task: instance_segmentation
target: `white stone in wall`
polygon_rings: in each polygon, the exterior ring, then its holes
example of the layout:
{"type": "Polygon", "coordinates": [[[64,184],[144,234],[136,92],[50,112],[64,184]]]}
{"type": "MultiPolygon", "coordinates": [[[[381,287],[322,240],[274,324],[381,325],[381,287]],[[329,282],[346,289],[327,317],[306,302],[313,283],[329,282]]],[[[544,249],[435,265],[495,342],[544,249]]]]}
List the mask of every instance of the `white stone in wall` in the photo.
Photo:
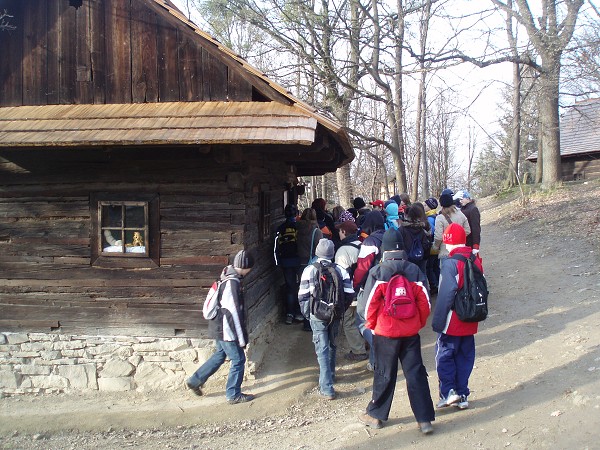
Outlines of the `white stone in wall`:
{"type": "Polygon", "coordinates": [[[134,376],[134,380],[138,386],[141,386],[145,388],[155,388],[161,385],[164,381],[167,376],[167,372],[164,370],[157,364],[145,362],[142,362],[137,368],[134,376]]]}
{"type": "Polygon", "coordinates": [[[59,337],[56,335],[41,333],[29,333],[29,337],[30,341],[35,342],[41,341],[44,342],[53,342],[59,340],[59,337]]]}
{"type": "Polygon", "coordinates": [[[184,350],[172,352],[168,355],[174,360],[179,361],[194,361],[197,359],[198,355],[196,350],[194,349],[188,349],[184,350]]]}
{"type": "Polygon", "coordinates": [[[80,349],[76,350],[62,350],[62,356],[70,358],[80,358],[85,356],[85,350],[83,349],[80,349]]]}
{"type": "Polygon", "coordinates": [[[141,336],[143,337],[137,337],[137,342],[140,343],[146,343],[155,342],[156,340],[156,338],[152,337],[147,337],[141,336]]]}
{"type": "Polygon", "coordinates": [[[33,385],[30,377],[23,377],[23,378],[20,384],[20,389],[29,389],[33,388],[33,385]]]}
{"type": "Polygon", "coordinates": [[[199,348],[197,351],[198,357],[198,361],[200,365],[207,361],[210,358],[214,352],[214,348],[199,348]]]}
{"type": "Polygon", "coordinates": [[[135,367],[131,363],[127,361],[117,359],[113,359],[106,362],[100,374],[101,377],[106,378],[128,377],[135,371],[135,367]]]}
{"type": "Polygon", "coordinates": [[[21,381],[21,375],[13,371],[7,370],[0,370],[0,388],[7,388],[14,389],[18,388],[21,381]]]}
{"type": "Polygon", "coordinates": [[[21,344],[27,342],[29,342],[29,338],[27,334],[21,333],[7,333],[6,336],[7,340],[9,344],[21,344]]]}
{"type": "Polygon", "coordinates": [[[83,341],[79,340],[71,341],[66,341],[60,340],[58,341],[53,343],[53,350],[72,350],[83,349],[87,346],[86,345],[83,341]]]}
{"type": "Polygon", "coordinates": [[[70,388],[78,390],[85,389],[98,389],[96,370],[95,365],[91,364],[80,364],[82,365],[62,366],[58,367],[58,374],[68,379],[70,388]]]}
{"type": "Polygon", "coordinates": [[[48,376],[33,376],[30,378],[34,387],[38,388],[49,389],[55,388],[58,389],[64,389],[68,387],[68,381],[65,377],[58,375],[53,374],[48,376]]]}
{"type": "Polygon", "coordinates": [[[198,363],[189,362],[185,362],[181,365],[187,377],[191,376],[199,367],[198,363]]]}
{"type": "Polygon", "coordinates": [[[186,339],[169,339],[167,340],[149,343],[133,344],[133,350],[137,352],[155,352],[164,351],[168,352],[186,349],[189,347],[186,339]]]}
{"type": "Polygon", "coordinates": [[[90,347],[86,349],[88,353],[95,356],[105,354],[105,355],[112,354],[119,350],[121,347],[121,345],[116,343],[104,343],[106,344],[99,345],[95,347],[90,347]]]}
{"type": "Polygon", "coordinates": [[[27,342],[22,344],[21,345],[21,350],[24,351],[33,351],[37,352],[46,350],[48,348],[47,347],[44,343],[40,342],[27,342]]]}
{"type": "Polygon", "coordinates": [[[0,345],[5,344],[7,343],[7,339],[5,334],[1,333],[0,334],[0,345]]]}
{"type": "Polygon", "coordinates": [[[166,370],[170,370],[175,372],[181,370],[182,368],[182,363],[180,362],[170,361],[168,362],[161,362],[159,363],[160,367],[166,370]]]}
{"type": "Polygon", "coordinates": [[[13,352],[12,355],[13,357],[22,358],[34,358],[39,356],[39,352],[23,352],[15,351],[17,352],[13,352]]]}
{"type": "Polygon", "coordinates": [[[122,346],[122,347],[115,351],[114,354],[122,358],[127,358],[133,355],[133,350],[131,346],[122,346]]]}
{"type": "Polygon", "coordinates": [[[52,370],[51,366],[45,366],[28,364],[26,365],[17,366],[15,367],[22,375],[50,375],[52,370]]]}
{"type": "Polygon", "coordinates": [[[149,362],[163,362],[170,361],[170,357],[165,355],[163,356],[148,355],[144,355],[142,360],[149,362]]]}
{"type": "Polygon", "coordinates": [[[40,357],[44,360],[54,360],[59,359],[63,356],[62,355],[61,351],[57,351],[51,350],[53,351],[41,351],[40,353],[40,357]]]}
{"type": "Polygon", "coordinates": [[[142,360],[142,356],[138,355],[134,355],[129,358],[128,359],[129,362],[136,367],[139,365],[142,360]]]}
{"type": "Polygon", "coordinates": [[[116,378],[98,378],[98,389],[101,391],[128,391],[132,389],[132,379],[129,377],[120,377],[116,378]]]}

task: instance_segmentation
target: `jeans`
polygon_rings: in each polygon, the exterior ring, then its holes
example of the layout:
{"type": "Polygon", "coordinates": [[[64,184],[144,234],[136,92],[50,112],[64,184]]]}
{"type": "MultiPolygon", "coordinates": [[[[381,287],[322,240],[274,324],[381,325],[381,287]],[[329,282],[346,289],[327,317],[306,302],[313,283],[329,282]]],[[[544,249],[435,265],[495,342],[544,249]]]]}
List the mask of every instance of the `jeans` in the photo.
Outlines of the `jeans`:
{"type": "Polygon", "coordinates": [[[369,353],[369,362],[373,367],[375,362],[374,358],[373,339],[373,331],[365,327],[366,319],[364,318],[357,312],[356,315],[356,324],[365,341],[369,344],[370,348],[369,353]]]}
{"type": "Polygon", "coordinates": [[[226,399],[231,400],[237,398],[241,393],[241,385],[243,380],[245,363],[246,359],[244,350],[240,347],[236,341],[224,341],[216,340],[216,350],[214,354],[187,380],[187,384],[191,387],[201,387],[220,367],[228,357],[231,363],[229,374],[226,386],[226,399]]]}
{"type": "Polygon", "coordinates": [[[411,408],[417,422],[429,422],[435,420],[435,415],[428,382],[428,376],[422,360],[420,338],[418,334],[410,337],[392,338],[377,335],[373,337],[375,352],[375,364],[372,399],[367,408],[367,412],[370,416],[384,421],[388,419],[396,385],[398,368],[398,361],[400,361],[406,382],[408,396],[411,408]]]}
{"type": "Polygon", "coordinates": [[[333,386],[335,375],[335,370],[336,352],[337,348],[335,343],[339,328],[340,321],[336,318],[331,324],[317,319],[311,315],[310,322],[312,330],[314,344],[320,371],[319,376],[319,387],[321,394],[329,396],[334,395],[335,391],[333,386]]]}
{"type": "Polygon", "coordinates": [[[297,276],[298,268],[294,266],[292,267],[282,267],[285,283],[285,311],[286,315],[291,315],[295,316],[300,313],[299,309],[298,296],[298,289],[299,289],[297,276]]]}

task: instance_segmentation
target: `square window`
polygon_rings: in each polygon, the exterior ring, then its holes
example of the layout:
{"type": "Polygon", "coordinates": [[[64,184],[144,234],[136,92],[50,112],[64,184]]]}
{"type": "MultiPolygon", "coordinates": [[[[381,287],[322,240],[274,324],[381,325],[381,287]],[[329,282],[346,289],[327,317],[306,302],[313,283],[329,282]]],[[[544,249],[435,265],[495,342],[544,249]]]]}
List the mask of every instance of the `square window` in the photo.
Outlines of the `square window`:
{"type": "Polygon", "coordinates": [[[100,229],[101,234],[100,238],[102,254],[107,253],[112,256],[127,254],[132,254],[126,256],[148,256],[148,249],[145,244],[148,233],[148,203],[144,202],[110,202],[101,201],[99,204],[99,219],[101,224],[100,229]]]}
{"type": "Polygon", "coordinates": [[[159,223],[159,204],[157,195],[139,195],[109,194],[93,194],[91,198],[92,236],[91,246],[92,264],[110,267],[154,267],[159,265],[160,236],[159,223]]]}

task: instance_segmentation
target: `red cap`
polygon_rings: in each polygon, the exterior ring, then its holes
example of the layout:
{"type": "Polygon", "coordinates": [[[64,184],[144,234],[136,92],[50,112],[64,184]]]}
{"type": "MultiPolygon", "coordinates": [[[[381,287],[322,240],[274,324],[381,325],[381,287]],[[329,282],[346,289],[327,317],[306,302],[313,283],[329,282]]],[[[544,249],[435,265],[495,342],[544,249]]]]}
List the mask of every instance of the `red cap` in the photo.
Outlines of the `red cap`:
{"type": "Polygon", "coordinates": [[[384,207],[384,202],[381,200],[374,200],[376,201],[369,202],[369,204],[375,206],[379,207],[383,209],[384,207]]]}
{"type": "Polygon", "coordinates": [[[451,245],[464,245],[466,242],[466,235],[465,231],[463,227],[456,223],[452,223],[444,230],[443,237],[443,243],[451,245]]]}

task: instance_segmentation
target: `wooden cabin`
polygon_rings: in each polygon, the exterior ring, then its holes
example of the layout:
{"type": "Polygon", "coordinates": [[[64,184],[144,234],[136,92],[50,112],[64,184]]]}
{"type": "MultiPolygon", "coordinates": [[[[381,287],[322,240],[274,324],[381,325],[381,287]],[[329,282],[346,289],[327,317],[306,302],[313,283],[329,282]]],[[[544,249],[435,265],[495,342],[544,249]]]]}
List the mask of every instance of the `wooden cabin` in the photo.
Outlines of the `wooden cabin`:
{"type": "MultiPolygon", "coordinates": [[[[560,130],[561,177],[563,181],[574,181],[600,178],[600,98],[576,102],[561,119],[560,130]]],[[[537,164],[537,152],[526,159],[537,164]]]]}
{"type": "MultiPolygon", "coordinates": [[[[282,281],[272,259],[273,231],[283,217],[284,203],[295,201],[297,176],[324,174],[350,162],[354,156],[347,134],[340,125],[299,100],[188,21],[168,0],[0,0],[6,26],[0,33],[0,337],[6,364],[0,368],[0,390],[19,393],[39,389],[77,388],[77,378],[49,382],[48,376],[69,372],[64,367],[34,376],[19,370],[52,351],[58,364],[88,365],[83,388],[97,388],[89,372],[102,379],[102,365],[111,358],[125,360],[144,353],[165,353],[204,345],[206,325],[200,314],[206,291],[229,260],[240,248],[253,251],[257,264],[244,283],[249,330],[255,341],[268,334],[280,311],[282,281]],[[115,343],[133,350],[100,352],[96,346],[115,343]],[[56,341],[78,342],[70,346],[57,348],[56,341]],[[102,362],[92,359],[92,346],[102,362]],[[164,350],[160,340],[172,343],[164,350]]],[[[174,363],[160,368],[181,378],[181,367],[174,363]]],[[[132,380],[124,389],[139,387],[143,382],[132,380]]],[[[203,357],[189,360],[187,371],[203,357]]]]}

